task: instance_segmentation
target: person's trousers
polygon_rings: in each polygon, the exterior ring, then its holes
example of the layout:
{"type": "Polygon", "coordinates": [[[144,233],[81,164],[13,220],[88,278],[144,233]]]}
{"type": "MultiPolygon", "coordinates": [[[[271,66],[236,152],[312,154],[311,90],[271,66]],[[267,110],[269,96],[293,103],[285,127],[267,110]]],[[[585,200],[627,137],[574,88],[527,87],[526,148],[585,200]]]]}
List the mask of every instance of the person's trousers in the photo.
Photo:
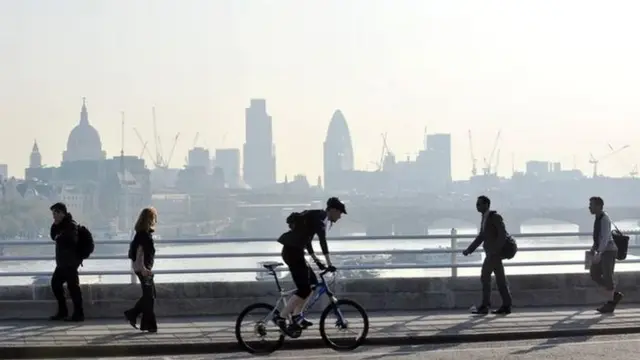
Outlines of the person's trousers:
{"type": "Polygon", "coordinates": [[[600,261],[597,263],[592,263],[590,269],[590,274],[593,281],[603,288],[607,290],[611,291],[615,290],[615,283],[613,279],[616,259],[617,251],[606,251],[600,254],[600,261]]]}
{"type": "Polygon", "coordinates": [[[55,269],[51,279],[51,288],[58,304],[58,315],[68,316],[68,311],[65,298],[63,285],[66,283],[74,308],[74,315],[84,315],[82,295],[79,282],[78,268],[71,266],[57,266],[55,269]]]}
{"type": "Polygon", "coordinates": [[[490,306],[491,290],[491,278],[492,274],[495,274],[496,281],[499,292],[502,299],[502,306],[507,307],[512,307],[512,299],[507,279],[506,278],[503,262],[501,257],[494,255],[487,255],[483,263],[481,271],[482,295],[482,302],[481,306],[490,306]]]}
{"type": "Polygon", "coordinates": [[[130,311],[130,313],[136,318],[142,313],[141,324],[140,328],[143,330],[153,330],[157,329],[157,323],[154,308],[154,304],[156,296],[156,291],[153,274],[148,276],[144,276],[140,273],[137,272],[136,274],[140,282],[142,291],[142,295],[130,311]]]}

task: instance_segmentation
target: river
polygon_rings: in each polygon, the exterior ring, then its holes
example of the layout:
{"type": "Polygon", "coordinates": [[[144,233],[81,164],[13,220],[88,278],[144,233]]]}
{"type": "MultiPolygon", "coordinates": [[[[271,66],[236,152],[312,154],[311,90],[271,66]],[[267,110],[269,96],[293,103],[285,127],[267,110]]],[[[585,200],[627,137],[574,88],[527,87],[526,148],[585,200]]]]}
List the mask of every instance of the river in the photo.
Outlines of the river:
{"type": "MultiPolygon", "coordinates": [[[[157,255],[193,253],[243,253],[268,252],[279,253],[281,247],[276,241],[272,243],[257,242],[237,243],[215,243],[199,245],[164,246],[158,248],[157,255]]],[[[280,261],[279,255],[268,258],[208,258],[186,259],[156,259],[156,270],[186,269],[256,268],[258,261],[273,260],[280,261]]],[[[441,240],[398,240],[376,241],[333,241],[328,245],[332,251],[419,249],[441,246],[450,246],[450,239],[441,240]]],[[[220,281],[251,281],[255,279],[256,273],[205,273],[199,274],[157,275],[157,282],[197,282],[220,281]]],[[[584,259],[584,250],[548,252],[520,251],[512,261],[520,263],[528,262],[577,261],[584,259]]],[[[570,237],[550,238],[517,238],[519,247],[584,245],[586,250],[591,244],[591,240],[587,238],[570,237]]],[[[562,266],[520,266],[507,268],[508,274],[575,273],[585,272],[582,265],[562,266]]],[[[33,261],[27,262],[1,261],[0,272],[37,271],[52,271],[55,265],[53,261],[33,261]]],[[[427,277],[450,276],[451,269],[406,269],[402,270],[381,270],[379,277],[427,277]]],[[[87,260],[81,271],[116,270],[126,270],[130,268],[129,260],[123,258],[122,260],[87,260]]],[[[577,226],[569,224],[556,224],[554,225],[523,225],[521,233],[578,232],[577,226]]],[[[82,282],[124,283],[129,281],[129,276],[84,276],[82,282]]],[[[33,279],[22,277],[10,277],[2,276],[0,280],[0,285],[8,285],[29,284],[33,279]]],[[[478,276],[479,268],[458,268],[458,276],[478,276]]],[[[637,269],[640,264],[631,264],[622,262],[616,265],[616,271],[631,271],[637,269]]],[[[637,229],[637,222],[621,222],[617,225],[624,230],[637,229]]],[[[473,228],[458,228],[458,234],[474,234],[477,230],[473,228]]],[[[451,229],[430,229],[429,234],[449,234],[451,229]]],[[[628,259],[637,259],[637,256],[629,255],[628,259]]],[[[316,240],[315,248],[320,250],[316,240]]]]}

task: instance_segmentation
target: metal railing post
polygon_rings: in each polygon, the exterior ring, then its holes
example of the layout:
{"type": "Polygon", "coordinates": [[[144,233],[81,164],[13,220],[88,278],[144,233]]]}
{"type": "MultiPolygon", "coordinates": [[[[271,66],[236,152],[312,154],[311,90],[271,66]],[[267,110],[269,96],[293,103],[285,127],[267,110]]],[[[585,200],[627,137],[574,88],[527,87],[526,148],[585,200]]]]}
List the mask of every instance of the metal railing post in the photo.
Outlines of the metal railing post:
{"type": "Polygon", "coordinates": [[[456,279],[458,270],[457,263],[457,231],[454,227],[451,230],[451,241],[450,248],[452,252],[451,253],[451,277],[456,279]]]}

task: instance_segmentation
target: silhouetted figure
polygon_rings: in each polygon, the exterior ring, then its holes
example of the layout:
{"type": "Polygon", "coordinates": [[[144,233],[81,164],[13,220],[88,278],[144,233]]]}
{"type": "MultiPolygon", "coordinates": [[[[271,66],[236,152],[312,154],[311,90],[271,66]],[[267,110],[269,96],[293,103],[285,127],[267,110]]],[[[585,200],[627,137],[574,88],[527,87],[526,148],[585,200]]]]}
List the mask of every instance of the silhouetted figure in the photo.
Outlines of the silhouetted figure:
{"type": "Polygon", "coordinates": [[[618,250],[612,235],[612,222],[608,215],[603,211],[604,203],[603,198],[597,197],[591,197],[589,201],[589,207],[590,213],[594,215],[593,245],[591,249],[592,259],[590,270],[591,279],[604,289],[610,300],[596,310],[601,313],[613,313],[617,305],[623,299],[623,294],[617,291],[614,279],[614,273],[616,258],[618,250]]]}
{"type": "Polygon", "coordinates": [[[339,220],[343,214],[347,214],[345,204],[336,197],[332,197],[327,200],[326,209],[306,210],[302,212],[295,212],[289,215],[286,221],[291,230],[282,234],[278,240],[283,246],[281,254],[284,262],[289,268],[291,276],[296,287],[296,291],[279,314],[274,315],[274,321],[284,333],[290,336],[292,330],[299,327],[304,329],[314,325],[303,317],[302,311],[307,300],[312,293],[312,286],[317,284],[317,277],[305,259],[305,248],[320,270],[335,271],[330,259],[326,236],[327,225],[331,225],[339,220]],[[312,246],[313,238],[317,235],[326,261],[326,265],[320,261],[312,246]],[[288,326],[286,320],[293,312],[292,323],[288,326]]]}
{"type": "Polygon", "coordinates": [[[497,286],[502,299],[502,306],[493,312],[495,314],[501,314],[506,315],[511,313],[512,299],[505,273],[502,255],[504,247],[507,241],[508,235],[502,216],[495,211],[490,210],[490,199],[484,195],[477,198],[476,208],[482,215],[480,232],[476,238],[462,254],[466,256],[472,253],[482,244],[485,252],[485,258],[481,269],[482,299],[481,305],[472,312],[478,314],[488,314],[490,310],[491,282],[491,275],[495,274],[497,286]]]}
{"type": "Polygon", "coordinates": [[[84,316],[82,296],[79,281],[78,268],[82,262],[82,260],[78,253],[78,225],[73,219],[72,215],[68,212],[65,204],[61,203],[57,203],[50,207],[54,221],[51,227],[50,235],[55,244],[55,253],[56,267],[51,279],[51,285],[52,291],[57,301],[58,309],[56,314],[49,319],[53,320],[84,321],[84,316]],[[64,294],[63,284],[66,283],[74,308],[73,316],[67,319],[68,311],[64,294]]]}
{"type": "Polygon", "coordinates": [[[134,238],[130,244],[129,253],[129,257],[132,261],[132,268],[141,283],[142,295],[133,308],[124,312],[126,320],[135,328],[137,328],[137,317],[142,314],[140,330],[157,333],[157,326],[156,317],[154,311],[154,303],[156,296],[156,291],[152,269],[154,264],[155,248],[152,235],[157,221],[157,211],[153,208],[145,208],[141,212],[135,225],[135,234],[134,238]]]}

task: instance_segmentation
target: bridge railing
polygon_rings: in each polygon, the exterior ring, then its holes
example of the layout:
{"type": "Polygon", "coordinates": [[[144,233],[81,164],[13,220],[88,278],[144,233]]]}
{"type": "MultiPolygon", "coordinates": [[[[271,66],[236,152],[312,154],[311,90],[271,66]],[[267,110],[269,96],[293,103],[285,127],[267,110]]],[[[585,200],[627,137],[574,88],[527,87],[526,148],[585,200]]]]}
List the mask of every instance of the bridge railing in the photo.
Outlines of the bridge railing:
{"type": "MultiPolygon", "coordinates": [[[[447,248],[403,249],[376,249],[335,251],[331,252],[332,257],[339,256],[356,258],[368,255],[428,254],[435,255],[448,254],[448,262],[429,263],[429,261],[396,264],[386,263],[339,265],[340,270],[391,270],[414,269],[449,269],[451,277],[457,277],[459,268],[479,268],[482,262],[462,263],[458,261],[460,254],[476,236],[472,234],[458,234],[457,229],[452,229],[451,234],[398,236],[361,236],[333,237],[328,239],[330,245],[340,242],[364,241],[373,242],[387,242],[392,243],[403,240],[411,240],[417,243],[438,240],[447,240],[447,248]],[[460,240],[468,240],[463,247],[459,244],[460,240]]],[[[165,254],[162,250],[168,246],[203,245],[220,244],[275,243],[274,238],[227,238],[223,239],[162,239],[155,243],[160,247],[156,257],[156,264],[162,264],[162,259],[184,260],[195,259],[277,258],[281,257],[279,252],[270,251],[240,252],[203,252],[196,249],[192,252],[165,254]]],[[[0,278],[15,277],[50,277],[53,267],[53,255],[31,255],[19,256],[3,255],[11,252],[11,247],[21,246],[38,247],[49,247],[52,251],[54,244],[49,240],[40,240],[26,241],[10,240],[0,242],[0,248],[3,254],[0,258],[0,278]],[[28,264],[36,262],[47,262],[48,270],[8,270],[3,266],[9,262],[22,264],[21,269],[32,269],[28,264]]],[[[136,280],[128,266],[111,266],[97,270],[89,270],[92,264],[100,261],[111,260],[110,265],[126,263],[129,240],[116,240],[104,241],[96,240],[96,252],[84,262],[84,267],[80,269],[81,276],[116,276],[129,275],[132,283],[136,280]],[[121,254],[102,254],[99,250],[102,245],[121,247],[121,254]]],[[[568,260],[554,261],[518,261],[519,255],[528,252],[549,253],[548,258],[553,258],[554,252],[588,250],[590,246],[583,244],[555,246],[523,246],[519,244],[518,255],[513,259],[504,262],[506,267],[526,267],[584,265],[583,255],[568,260]]],[[[156,275],[258,273],[267,271],[259,266],[234,268],[223,267],[158,269],[153,271],[156,275]]],[[[526,239],[591,237],[592,233],[561,232],[559,233],[530,233],[512,234],[517,240],[526,239]]],[[[628,231],[624,233],[631,237],[629,250],[640,249],[640,245],[634,245],[635,236],[640,235],[640,231],[628,231]]],[[[624,261],[624,264],[640,263],[640,258],[633,257],[624,261]]],[[[476,252],[482,252],[481,246],[476,252]]]]}

